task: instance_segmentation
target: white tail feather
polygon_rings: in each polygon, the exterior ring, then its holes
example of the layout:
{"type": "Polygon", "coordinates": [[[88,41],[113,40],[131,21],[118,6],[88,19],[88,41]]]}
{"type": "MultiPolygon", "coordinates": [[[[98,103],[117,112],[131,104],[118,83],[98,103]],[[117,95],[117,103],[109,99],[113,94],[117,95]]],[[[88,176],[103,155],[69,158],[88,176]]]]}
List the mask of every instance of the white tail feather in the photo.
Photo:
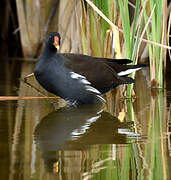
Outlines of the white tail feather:
{"type": "Polygon", "coordinates": [[[128,75],[136,71],[141,69],[141,67],[133,69],[128,69],[124,71],[122,71],[117,74],[119,76],[123,76],[128,75]]]}

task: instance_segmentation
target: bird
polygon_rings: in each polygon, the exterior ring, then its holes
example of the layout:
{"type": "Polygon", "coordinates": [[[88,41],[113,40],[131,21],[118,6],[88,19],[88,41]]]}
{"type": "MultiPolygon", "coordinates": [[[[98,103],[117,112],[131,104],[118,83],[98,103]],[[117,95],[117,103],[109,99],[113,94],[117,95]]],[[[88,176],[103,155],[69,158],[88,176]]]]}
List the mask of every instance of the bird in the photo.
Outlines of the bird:
{"type": "Polygon", "coordinates": [[[93,104],[99,102],[105,102],[104,98],[100,96],[122,84],[130,84],[135,81],[130,77],[128,75],[140,69],[145,66],[144,64],[134,65],[127,65],[133,61],[126,59],[117,59],[94,57],[90,56],[81,54],[67,53],[59,53],[58,50],[60,49],[61,39],[61,35],[57,32],[50,32],[45,41],[45,45],[42,51],[35,64],[34,73],[36,79],[42,87],[51,93],[64,99],[67,103],[79,105],[80,104],[93,104]]]}

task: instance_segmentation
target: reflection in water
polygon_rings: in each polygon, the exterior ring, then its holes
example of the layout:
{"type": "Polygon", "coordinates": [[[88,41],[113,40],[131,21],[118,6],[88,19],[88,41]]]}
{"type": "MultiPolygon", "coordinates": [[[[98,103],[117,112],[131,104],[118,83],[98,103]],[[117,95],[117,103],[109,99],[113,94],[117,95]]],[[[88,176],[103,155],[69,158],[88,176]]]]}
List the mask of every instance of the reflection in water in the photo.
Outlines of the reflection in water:
{"type": "MultiPolygon", "coordinates": [[[[171,119],[170,92],[151,91],[146,84],[144,77],[140,72],[136,74],[137,78],[135,85],[135,89],[137,98],[134,102],[130,101],[120,103],[111,92],[111,99],[107,98],[107,105],[103,108],[110,113],[102,111],[102,106],[89,107],[83,106],[78,108],[72,107],[65,107],[54,112],[55,109],[64,106],[58,99],[56,108],[50,99],[46,100],[30,100],[26,101],[22,100],[14,101],[0,101],[0,169],[1,179],[20,180],[41,179],[51,180],[62,179],[66,180],[95,179],[99,180],[122,179],[170,179],[171,155],[171,119]],[[145,136],[146,140],[134,137],[139,134],[145,136]],[[119,114],[122,115],[122,123],[116,118],[119,114]],[[128,139],[128,134],[133,136],[134,140],[128,139]],[[128,129],[135,132],[136,134],[129,132],[128,129]],[[112,116],[113,113],[116,117],[112,116]]],[[[35,90],[20,82],[20,87],[19,89],[16,76],[11,80],[15,73],[16,69],[10,65],[5,67],[4,64],[0,64],[3,70],[0,73],[0,91],[1,95],[15,95],[35,97],[40,95],[35,90]],[[4,75],[8,70],[12,73],[9,79],[4,75]]],[[[32,72],[32,64],[26,64],[22,75],[32,72]]],[[[34,78],[29,78],[29,83],[35,84],[34,78]]]]}
{"type": "Polygon", "coordinates": [[[127,141],[126,135],[117,133],[119,128],[125,129],[129,128],[132,123],[122,123],[115,117],[106,112],[104,112],[101,106],[97,105],[93,105],[89,106],[87,105],[83,105],[78,107],[67,106],[62,108],[57,111],[51,113],[44,117],[36,127],[34,135],[36,143],[39,149],[42,153],[42,157],[45,162],[47,170],[52,170],[54,162],[58,161],[59,155],[56,151],[63,150],[61,151],[68,150],[72,150],[77,151],[82,150],[88,150],[92,145],[103,144],[115,144],[125,144],[127,141]]]}

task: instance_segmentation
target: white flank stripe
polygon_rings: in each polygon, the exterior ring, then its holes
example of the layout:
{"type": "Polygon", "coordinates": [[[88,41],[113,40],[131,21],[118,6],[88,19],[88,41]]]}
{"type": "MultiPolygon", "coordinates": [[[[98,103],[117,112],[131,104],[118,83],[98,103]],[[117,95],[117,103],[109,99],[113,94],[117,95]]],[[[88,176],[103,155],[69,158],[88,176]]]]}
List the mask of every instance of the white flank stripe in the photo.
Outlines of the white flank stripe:
{"type": "Polygon", "coordinates": [[[86,85],[90,85],[91,84],[86,78],[86,77],[74,72],[70,72],[71,76],[71,78],[78,80],[79,80],[79,82],[86,85]]]}
{"type": "Polygon", "coordinates": [[[106,100],[99,95],[97,95],[98,98],[105,103],[106,103],[106,100]]]}
{"type": "Polygon", "coordinates": [[[116,75],[121,76],[128,75],[136,71],[141,69],[141,67],[139,68],[134,69],[130,69],[123,71],[120,72],[116,75]]]}
{"type": "Polygon", "coordinates": [[[97,114],[101,114],[104,110],[105,109],[101,109],[101,110],[97,112],[97,114]]]}
{"type": "Polygon", "coordinates": [[[79,128],[74,130],[71,134],[73,139],[77,138],[82,134],[83,134],[89,129],[91,124],[96,121],[100,116],[101,118],[101,115],[97,115],[97,116],[91,118],[87,120],[85,124],[79,128]]]}
{"type": "Polygon", "coordinates": [[[85,77],[81,75],[74,72],[70,72],[71,76],[71,78],[76,79],[82,78],[83,79],[87,79],[85,77]]]}
{"type": "Polygon", "coordinates": [[[86,89],[86,90],[91,91],[97,94],[101,94],[98,90],[91,86],[88,86],[87,84],[86,89]]]}
{"type": "Polygon", "coordinates": [[[80,82],[87,85],[90,85],[91,83],[85,79],[81,79],[80,82]]]}
{"type": "Polygon", "coordinates": [[[87,122],[91,123],[89,125],[94,122],[100,117],[101,117],[101,115],[97,115],[97,116],[89,118],[87,121],[87,122]]]}

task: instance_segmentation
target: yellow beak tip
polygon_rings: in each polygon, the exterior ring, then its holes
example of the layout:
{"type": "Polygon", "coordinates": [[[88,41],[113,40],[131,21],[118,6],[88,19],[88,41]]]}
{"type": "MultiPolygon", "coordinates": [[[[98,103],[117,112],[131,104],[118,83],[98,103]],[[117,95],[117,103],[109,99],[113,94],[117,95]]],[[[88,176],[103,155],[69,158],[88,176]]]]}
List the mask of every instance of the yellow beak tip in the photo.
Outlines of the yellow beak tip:
{"type": "Polygon", "coordinates": [[[61,46],[57,45],[55,46],[58,51],[60,48],[60,47],[61,46]]]}

